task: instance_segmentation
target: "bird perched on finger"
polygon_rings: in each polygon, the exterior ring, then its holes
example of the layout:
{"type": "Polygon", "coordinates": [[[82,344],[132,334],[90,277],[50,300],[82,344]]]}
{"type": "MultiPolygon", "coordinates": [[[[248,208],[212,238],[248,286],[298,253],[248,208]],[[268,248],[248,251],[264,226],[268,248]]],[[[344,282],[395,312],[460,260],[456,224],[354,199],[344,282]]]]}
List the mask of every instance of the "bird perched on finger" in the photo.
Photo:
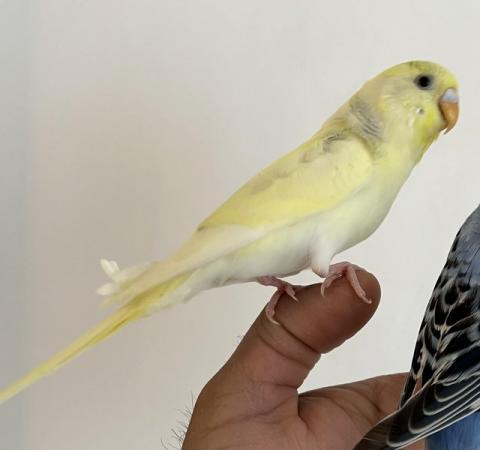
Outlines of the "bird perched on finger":
{"type": "Polygon", "coordinates": [[[65,349],[0,393],[0,402],[9,398],[41,377],[52,372],[87,349],[114,333],[125,325],[154,311],[191,298],[201,291],[230,284],[255,281],[278,289],[266,307],[266,315],[273,323],[276,303],[283,292],[295,299],[295,287],[281,279],[309,268],[325,279],[324,290],[338,277],[345,276],[361,299],[369,301],[356,276],[354,265],[344,262],[331,265],[333,256],[365,239],[379,226],[411,171],[442,130],[449,131],[456,123],[458,116],[457,80],[446,68],[431,62],[415,61],[394,66],[370,80],[328,119],[317,133],[297,148],[267,167],[249,181],[200,224],[190,239],[172,256],[165,261],[155,262],[120,270],[115,262],[103,260],[102,265],[113,281],[100,289],[100,293],[108,296],[108,302],[121,305],[115,313],[65,349]]]}
{"type": "Polygon", "coordinates": [[[428,450],[480,450],[480,236],[480,205],[469,217],[459,231],[453,243],[445,265],[435,286],[421,325],[412,361],[412,366],[405,385],[398,410],[374,427],[357,446],[354,450],[382,450],[401,449],[425,437],[428,450]],[[415,394],[417,384],[421,385],[415,394]]]}

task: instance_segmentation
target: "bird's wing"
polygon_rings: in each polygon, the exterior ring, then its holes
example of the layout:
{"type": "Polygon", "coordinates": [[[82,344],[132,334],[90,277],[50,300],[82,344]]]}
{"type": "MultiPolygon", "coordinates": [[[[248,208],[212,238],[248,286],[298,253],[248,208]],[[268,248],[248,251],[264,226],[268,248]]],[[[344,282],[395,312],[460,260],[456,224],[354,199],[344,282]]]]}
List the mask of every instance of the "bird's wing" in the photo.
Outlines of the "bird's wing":
{"type": "Polygon", "coordinates": [[[400,409],[373,428],[363,439],[355,450],[370,449],[393,449],[402,448],[436,432],[467,416],[480,408],[480,331],[479,322],[480,300],[480,226],[476,225],[476,230],[472,231],[472,219],[463,226],[453,244],[445,266],[437,282],[422,325],[416,347],[412,369],[407,382],[400,409]],[[421,377],[424,385],[416,394],[412,396],[416,380],[421,377]]]}
{"type": "Polygon", "coordinates": [[[270,229],[290,224],[309,215],[333,208],[359,190],[368,180],[372,171],[372,157],[366,144],[355,135],[333,131],[333,132],[315,136],[297,149],[270,165],[248,182],[234,194],[199,226],[199,230],[226,225],[241,225],[254,229],[270,229]]]}
{"type": "MultiPolygon", "coordinates": [[[[465,284],[467,273],[470,278],[477,267],[471,265],[477,255],[477,247],[470,245],[469,240],[462,239],[464,227],[457,233],[448,255],[446,263],[434,287],[432,295],[426,309],[418,335],[410,369],[400,401],[400,408],[411,397],[419,379],[425,384],[432,378],[441,355],[441,346],[451,338],[450,329],[447,324],[459,312],[466,314],[456,303],[461,293],[458,288],[459,279],[465,284]]],[[[466,224],[470,224],[467,219],[466,224]]]]}
{"type": "Polygon", "coordinates": [[[334,208],[366,186],[371,178],[373,169],[372,157],[363,141],[350,134],[334,132],[323,137],[315,136],[298,148],[269,166],[248,182],[234,194],[210,216],[202,222],[192,237],[169,261],[171,265],[192,268],[230,253],[264,236],[271,231],[293,224],[309,216],[334,208]]]}
{"type": "MultiPolygon", "coordinates": [[[[439,334],[440,328],[436,326],[435,316],[438,303],[442,301],[447,290],[454,281],[454,277],[449,277],[445,270],[443,270],[436,283],[430,300],[427,306],[419,331],[412,359],[411,368],[407,377],[400,401],[401,408],[412,396],[419,380],[423,379],[429,380],[433,373],[436,353],[438,348],[438,343],[440,338],[439,334]]],[[[440,307],[437,311],[442,311],[440,307]]]]}
{"type": "Polygon", "coordinates": [[[273,230],[290,225],[312,215],[334,208],[369,184],[373,170],[373,159],[363,140],[350,133],[333,131],[329,133],[317,134],[304,144],[266,168],[242,187],[201,224],[193,235],[176,254],[164,262],[153,263],[138,270],[130,268],[112,274],[114,283],[104,287],[102,293],[112,295],[112,301],[126,302],[139,289],[143,289],[153,283],[157,284],[181,273],[185,273],[235,251],[261,238],[273,230]]]}
{"type": "Polygon", "coordinates": [[[474,314],[464,316],[465,308],[471,308],[471,302],[477,302],[480,295],[480,288],[475,288],[463,294],[462,301],[455,308],[451,309],[443,323],[444,334],[439,342],[441,350],[435,357],[433,376],[418,392],[407,400],[399,410],[375,426],[362,440],[355,450],[400,449],[434,433],[469,415],[480,408],[480,350],[478,317],[474,314]]]}
{"type": "MultiPolygon", "coordinates": [[[[402,408],[375,426],[353,450],[376,450],[401,449],[445,428],[467,416],[477,410],[480,404],[480,374],[476,373],[469,378],[460,380],[454,383],[436,381],[427,384],[404,404],[402,408]]],[[[472,356],[480,357],[478,353],[472,356]]]]}

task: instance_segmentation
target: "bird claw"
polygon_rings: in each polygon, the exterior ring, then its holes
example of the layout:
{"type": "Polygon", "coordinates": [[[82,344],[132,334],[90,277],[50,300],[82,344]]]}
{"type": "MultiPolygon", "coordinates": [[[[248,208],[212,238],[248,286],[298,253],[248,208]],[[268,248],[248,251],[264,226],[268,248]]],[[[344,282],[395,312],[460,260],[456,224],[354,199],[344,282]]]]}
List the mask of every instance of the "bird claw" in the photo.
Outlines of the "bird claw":
{"type": "Polygon", "coordinates": [[[321,293],[324,298],[327,289],[333,284],[333,282],[342,277],[345,277],[358,297],[363,301],[369,305],[373,302],[367,297],[365,292],[360,283],[356,274],[356,270],[364,270],[360,267],[347,262],[341,262],[330,266],[329,270],[321,287],[321,293]]]}
{"type": "Polygon", "coordinates": [[[299,302],[299,300],[296,296],[295,290],[293,286],[290,284],[286,283],[284,288],[284,292],[292,299],[297,302],[299,302]]]}
{"type": "Polygon", "coordinates": [[[272,323],[276,325],[280,325],[280,323],[274,319],[275,311],[276,306],[280,298],[284,293],[286,294],[295,301],[299,303],[299,299],[296,296],[295,287],[289,283],[272,276],[265,276],[257,278],[257,282],[263,285],[268,286],[273,286],[277,288],[276,292],[273,295],[267,304],[265,308],[265,312],[268,320],[272,323]]]}
{"type": "Polygon", "coordinates": [[[342,274],[336,273],[331,274],[329,273],[322,284],[321,285],[321,293],[322,297],[325,297],[326,291],[331,285],[332,283],[343,276],[342,274]]]}
{"type": "Polygon", "coordinates": [[[279,291],[278,291],[274,293],[272,297],[267,304],[265,308],[265,313],[267,318],[272,324],[277,325],[281,325],[278,321],[274,319],[275,311],[276,306],[281,295],[281,292],[279,296],[279,291]]]}

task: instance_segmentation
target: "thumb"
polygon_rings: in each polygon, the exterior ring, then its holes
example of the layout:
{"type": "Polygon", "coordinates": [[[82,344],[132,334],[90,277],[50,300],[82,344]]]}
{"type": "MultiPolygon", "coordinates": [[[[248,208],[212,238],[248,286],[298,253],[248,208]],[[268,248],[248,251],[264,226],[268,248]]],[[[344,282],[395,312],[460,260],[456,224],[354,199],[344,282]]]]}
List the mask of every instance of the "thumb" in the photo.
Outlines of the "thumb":
{"type": "Polygon", "coordinates": [[[357,276],[368,297],[372,300],[372,304],[367,304],[357,297],[347,280],[342,278],[334,283],[327,291],[326,296],[322,297],[320,284],[308,286],[297,291],[298,303],[284,294],[277,305],[275,318],[282,326],[275,325],[270,322],[263,311],[255,321],[230,359],[205,387],[198,400],[196,409],[202,409],[201,404],[207,404],[216,411],[215,418],[210,418],[216,423],[241,417],[270,414],[279,410],[279,405],[289,405],[290,413],[282,409],[281,415],[287,413],[297,414],[297,390],[322,354],[327,352],[340,345],[364,326],[372,316],[377,308],[380,296],[380,287],[375,277],[367,272],[359,271],[357,276]],[[222,417],[225,413],[229,417],[222,417]]]}
{"type": "MultiPolygon", "coordinates": [[[[275,325],[268,321],[264,313],[258,317],[227,364],[224,369],[229,371],[230,366],[242,368],[242,379],[248,382],[271,383],[278,386],[287,386],[298,388],[319,359],[322,353],[327,353],[358,332],[372,317],[378,305],[380,297],[380,287],[375,277],[367,272],[361,271],[356,274],[367,295],[372,300],[372,304],[367,304],[357,297],[347,280],[343,278],[335,282],[327,291],[324,298],[321,294],[321,283],[305,287],[297,291],[298,303],[285,295],[281,298],[276,310],[275,318],[282,326],[275,325]]],[[[241,390],[241,380],[234,380],[239,383],[241,390]]]]}

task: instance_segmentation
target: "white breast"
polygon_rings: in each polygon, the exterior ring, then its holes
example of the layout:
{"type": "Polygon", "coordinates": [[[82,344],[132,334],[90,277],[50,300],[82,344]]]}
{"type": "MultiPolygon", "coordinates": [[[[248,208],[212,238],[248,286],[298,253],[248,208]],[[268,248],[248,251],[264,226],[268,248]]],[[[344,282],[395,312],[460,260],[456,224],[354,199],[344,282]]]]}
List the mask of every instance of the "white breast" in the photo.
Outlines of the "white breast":
{"type": "Polygon", "coordinates": [[[392,171],[384,164],[374,174],[368,185],[353,196],[330,210],[308,217],[293,225],[271,232],[267,236],[216,262],[210,266],[208,271],[215,275],[215,285],[220,285],[238,282],[251,281],[260,276],[271,275],[281,277],[293,274],[312,266],[323,271],[327,271],[333,256],[365,239],[376,230],[387,214],[399,190],[412,168],[413,164],[400,169],[392,163],[392,171]]]}
{"type": "Polygon", "coordinates": [[[394,164],[381,166],[377,171],[368,185],[351,198],[329,211],[318,216],[317,239],[312,252],[312,265],[323,270],[327,270],[333,256],[355,245],[370,236],[378,227],[384,219],[401,187],[413,168],[413,164],[404,164],[404,168],[394,164]]]}

